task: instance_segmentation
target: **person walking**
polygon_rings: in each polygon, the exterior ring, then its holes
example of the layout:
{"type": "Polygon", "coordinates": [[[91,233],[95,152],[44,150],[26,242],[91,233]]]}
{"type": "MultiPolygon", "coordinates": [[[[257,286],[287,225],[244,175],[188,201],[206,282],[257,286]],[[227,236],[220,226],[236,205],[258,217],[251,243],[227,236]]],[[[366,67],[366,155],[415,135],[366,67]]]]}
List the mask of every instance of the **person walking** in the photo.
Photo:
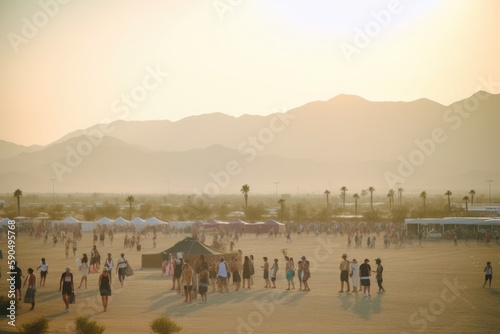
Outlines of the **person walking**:
{"type": "Polygon", "coordinates": [[[45,286],[46,278],[48,271],[48,265],[46,262],[45,258],[41,258],[41,261],[39,265],[36,269],[40,269],[40,286],[45,286]]]}
{"type": "Polygon", "coordinates": [[[105,262],[104,267],[108,269],[108,273],[112,273],[112,271],[114,267],[114,261],[113,261],[111,253],[108,253],[105,262]]]}
{"type": "Polygon", "coordinates": [[[377,265],[376,271],[372,271],[376,273],[376,278],[379,289],[378,293],[380,294],[385,293],[385,290],[382,285],[383,281],[383,267],[381,264],[381,260],[380,258],[376,258],[375,261],[377,265]]]}
{"type": "Polygon", "coordinates": [[[78,288],[79,290],[81,287],[83,282],[85,282],[85,289],[87,289],[87,277],[89,273],[89,269],[88,258],[86,254],[87,253],[84,253],[81,259],[78,261],[79,265],[79,269],[82,274],[82,276],[80,284],[78,288]]]}
{"type": "Polygon", "coordinates": [[[105,312],[107,311],[108,301],[108,297],[111,296],[111,289],[112,277],[110,273],[109,275],[110,270],[105,266],[102,273],[99,277],[98,285],[101,298],[103,306],[103,311],[105,312]]]}
{"type": "Polygon", "coordinates": [[[100,261],[101,259],[99,251],[97,249],[96,245],[94,245],[91,251],[90,264],[91,268],[91,272],[93,272],[97,273],[99,271],[100,267],[100,261]]]}
{"type": "Polygon", "coordinates": [[[343,293],[344,291],[344,284],[345,282],[347,288],[345,292],[350,292],[349,275],[350,267],[350,263],[347,259],[347,254],[344,253],[342,256],[342,260],[340,264],[340,271],[341,291],[340,289],[339,293],[343,293]]]}
{"type": "Polygon", "coordinates": [[[357,293],[358,291],[360,281],[359,270],[359,265],[356,259],[353,259],[350,266],[351,270],[350,274],[352,282],[352,287],[353,287],[352,291],[353,293],[357,293]]]}
{"type": "Polygon", "coordinates": [[[483,285],[483,289],[484,288],[486,287],[486,283],[489,282],[489,287],[491,288],[492,275],[493,271],[492,268],[491,263],[489,260],[486,264],[486,266],[484,269],[485,277],[485,281],[483,285]]]}
{"type": "Polygon", "coordinates": [[[77,242],[75,238],[73,240],[72,246],[73,256],[75,257],[77,249],[77,242]]]}
{"type": "Polygon", "coordinates": [[[128,264],[128,262],[126,258],[125,260],[124,253],[121,253],[120,256],[116,270],[116,272],[118,275],[121,286],[122,288],[124,283],[125,277],[125,269],[127,268],[128,264]]]}
{"type": "Polygon", "coordinates": [[[30,268],[26,271],[28,271],[28,275],[26,277],[24,283],[25,287],[27,282],[28,284],[28,288],[25,294],[25,299],[31,299],[31,308],[28,310],[34,310],[35,305],[36,285],[36,275],[34,275],[34,269],[30,268]]]}
{"type": "Polygon", "coordinates": [[[66,267],[64,272],[61,276],[59,290],[59,292],[62,292],[62,298],[64,303],[66,307],[64,312],[69,312],[69,298],[74,292],[74,285],[73,274],[69,271],[71,271],[71,267],[66,267]]]}
{"type": "Polygon", "coordinates": [[[359,269],[360,273],[360,280],[363,291],[364,296],[368,297],[372,296],[370,294],[370,285],[371,267],[369,264],[369,260],[365,259],[363,264],[361,264],[359,269]]]}

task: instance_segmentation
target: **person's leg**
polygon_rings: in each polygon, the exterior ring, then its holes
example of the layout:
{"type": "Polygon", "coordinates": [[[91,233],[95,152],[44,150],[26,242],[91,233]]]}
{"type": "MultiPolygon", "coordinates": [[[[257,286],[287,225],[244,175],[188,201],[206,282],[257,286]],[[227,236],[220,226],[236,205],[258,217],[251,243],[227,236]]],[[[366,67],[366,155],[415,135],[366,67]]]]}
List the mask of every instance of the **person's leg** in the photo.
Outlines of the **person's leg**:
{"type": "Polygon", "coordinates": [[[65,302],[66,311],[69,310],[69,305],[68,296],[67,294],[63,294],[62,297],[64,304],[65,302]]]}
{"type": "Polygon", "coordinates": [[[32,298],[31,309],[29,310],[33,310],[35,306],[35,291],[33,291],[32,294],[32,298]]]}

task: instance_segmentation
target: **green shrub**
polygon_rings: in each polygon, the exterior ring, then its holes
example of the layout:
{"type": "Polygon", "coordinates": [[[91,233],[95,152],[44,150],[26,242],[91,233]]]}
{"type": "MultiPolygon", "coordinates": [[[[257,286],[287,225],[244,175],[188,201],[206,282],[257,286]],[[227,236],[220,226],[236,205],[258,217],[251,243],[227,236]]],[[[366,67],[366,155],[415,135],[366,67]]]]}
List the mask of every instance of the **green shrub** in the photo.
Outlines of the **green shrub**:
{"type": "Polygon", "coordinates": [[[150,327],[153,332],[160,334],[166,334],[177,333],[181,331],[182,327],[167,317],[166,316],[162,316],[150,322],[150,327]]]}
{"type": "Polygon", "coordinates": [[[40,317],[28,323],[23,324],[20,329],[20,333],[25,334],[42,334],[47,333],[49,327],[49,323],[47,319],[43,317],[40,317]]]}
{"type": "Polygon", "coordinates": [[[75,319],[76,333],[79,334],[101,334],[104,332],[105,328],[104,326],[98,325],[96,321],[90,321],[88,317],[87,317],[82,316],[75,319]]]}
{"type": "MultiPolygon", "coordinates": [[[[4,295],[3,295],[1,296],[0,297],[0,315],[6,315],[10,314],[10,311],[6,309],[11,305],[10,303],[11,299],[4,295]]],[[[22,304],[16,299],[15,298],[16,311],[19,311],[21,307],[22,304]]]]}

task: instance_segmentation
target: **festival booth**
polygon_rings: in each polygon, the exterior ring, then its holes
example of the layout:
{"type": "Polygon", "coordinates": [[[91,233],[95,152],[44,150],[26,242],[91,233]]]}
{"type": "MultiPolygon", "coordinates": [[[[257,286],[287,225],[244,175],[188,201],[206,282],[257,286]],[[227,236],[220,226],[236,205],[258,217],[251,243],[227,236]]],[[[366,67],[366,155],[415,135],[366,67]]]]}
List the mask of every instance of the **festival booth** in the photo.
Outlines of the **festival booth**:
{"type": "Polygon", "coordinates": [[[252,224],[248,224],[246,227],[246,232],[249,233],[257,233],[255,232],[264,233],[269,233],[272,229],[277,234],[286,232],[286,228],[285,224],[279,222],[272,219],[270,219],[265,222],[259,222],[252,224]]]}
{"type": "Polygon", "coordinates": [[[237,220],[229,222],[231,230],[232,229],[234,229],[240,231],[238,232],[242,232],[246,233],[247,231],[247,226],[252,225],[239,219],[237,219],[237,220]]]}
{"type": "Polygon", "coordinates": [[[236,254],[236,252],[223,252],[207,245],[201,243],[195,238],[187,237],[166,250],[156,254],[142,254],[142,269],[161,269],[163,261],[169,260],[173,257],[187,259],[192,265],[200,255],[205,255],[205,261],[209,262],[212,257],[217,261],[223,256],[228,261],[231,256],[236,254]]]}
{"type": "Polygon", "coordinates": [[[434,218],[412,219],[405,219],[405,224],[407,232],[410,228],[419,235],[422,230],[429,234],[429,231],[435,231],[440,233],[444,236],[447,228],[451,228],[455,230],[460,227],[469,227],[475,231],[485,230],[483,232],[489,231],[493,232],[494,227],[496,229],[500,228],[500,219],[496,218],[478,217],[453,217],[451,218],[434,218]]]}

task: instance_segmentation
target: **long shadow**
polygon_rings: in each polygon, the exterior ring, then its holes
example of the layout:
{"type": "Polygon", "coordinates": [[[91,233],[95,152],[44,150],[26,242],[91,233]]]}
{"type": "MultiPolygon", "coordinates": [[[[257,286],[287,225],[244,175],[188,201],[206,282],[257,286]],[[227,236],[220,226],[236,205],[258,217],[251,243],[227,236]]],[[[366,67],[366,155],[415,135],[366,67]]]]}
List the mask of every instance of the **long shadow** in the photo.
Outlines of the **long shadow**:
{"type": "Polygon", "coordinates": [[[495,290],[497,289],[492,288],[488,288],[489,291],[488,291],[492,296],[496,297],[500,297],[500,291],[495,290]]]}
{"type": "Polygon", "coordinates": [[[339,294],[338,298],[340,302],[340,306],[343,310],[347,311],[352,309],[353,313],[357,314],[359,316],[364,319],[370,319],[371,314],[377,314],[381,312],[381,307],[383,295],[381,294],[377,294],[371,297],[366,297],[359,293],[357,294],[339,294]]]}

